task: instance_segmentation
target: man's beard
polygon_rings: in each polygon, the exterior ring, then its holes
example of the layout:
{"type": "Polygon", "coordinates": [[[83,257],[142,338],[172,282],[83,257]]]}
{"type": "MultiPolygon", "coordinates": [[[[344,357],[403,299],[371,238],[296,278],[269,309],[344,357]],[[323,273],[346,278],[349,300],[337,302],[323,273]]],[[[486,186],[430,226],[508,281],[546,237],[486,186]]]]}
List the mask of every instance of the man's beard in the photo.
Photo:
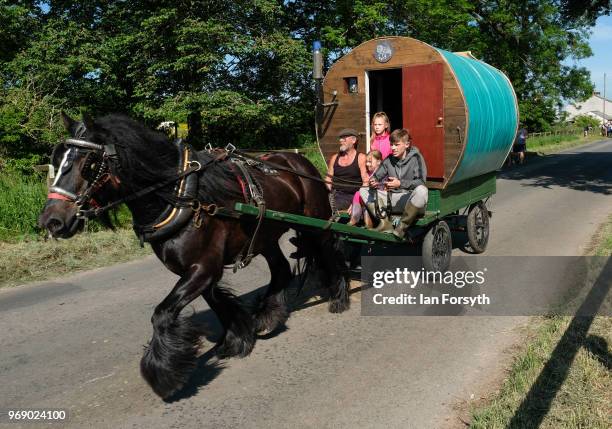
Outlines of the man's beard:
{"type": "Polygon", "coordinates": [[[339,152],[343,154],[347,152],[349,150],[349,146],[345,144],[342,144],[339,149],[339,152]]]}

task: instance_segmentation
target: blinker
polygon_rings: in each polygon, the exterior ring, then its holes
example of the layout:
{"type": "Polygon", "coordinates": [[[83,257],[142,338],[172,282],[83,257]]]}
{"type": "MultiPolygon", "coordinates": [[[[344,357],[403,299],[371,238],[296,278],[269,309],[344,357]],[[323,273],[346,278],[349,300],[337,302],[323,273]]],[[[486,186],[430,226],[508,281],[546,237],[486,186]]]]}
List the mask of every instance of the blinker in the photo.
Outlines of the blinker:
{"type": "Polygon", "coordinates": [[[100,172],[103,165],[103,160],[102,155],[96,152],[91,151],[87,154],[81,171],[81,175],[86,181],[91,182],[95,181],[97,177],[100,172]]]}

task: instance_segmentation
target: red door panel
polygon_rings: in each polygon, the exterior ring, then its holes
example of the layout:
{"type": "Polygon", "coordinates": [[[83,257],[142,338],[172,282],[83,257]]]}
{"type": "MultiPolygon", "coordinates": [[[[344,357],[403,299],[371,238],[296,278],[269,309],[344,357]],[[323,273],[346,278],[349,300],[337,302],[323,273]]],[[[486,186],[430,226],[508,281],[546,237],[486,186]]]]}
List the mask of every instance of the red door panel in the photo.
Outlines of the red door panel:
{"type": "Polygon", "coordinates": [[[443,63],[428,64],[404,67],[402,72],[403,126],[409,129],[414,144],[421,152],[425,160],[428,172],[428,178],[436,180],[444,179],[444,145],[443,90],[443,63]]]}

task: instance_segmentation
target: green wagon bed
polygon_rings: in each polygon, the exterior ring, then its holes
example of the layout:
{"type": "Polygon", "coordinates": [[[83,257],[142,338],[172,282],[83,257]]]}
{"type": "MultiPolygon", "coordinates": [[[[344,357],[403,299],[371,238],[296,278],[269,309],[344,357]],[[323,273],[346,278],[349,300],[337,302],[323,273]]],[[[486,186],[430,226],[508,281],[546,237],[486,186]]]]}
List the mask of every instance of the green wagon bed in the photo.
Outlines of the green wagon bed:
{"type": "MultiPolygon", "coordinates": [[[[467,207],[471,209],[475,208],[473,217],[481,216],[481,223],[486,222],[485,237],[480,238],[480,244],[476,236],[474,243],[470,242],[477,252],[484,251],[488,237],[488,213],[482,203],[496,192],[496,178],[495,173],[488,173],[449,186],[444,189],[429,189],[429,200],[425,215],[419,219],[411,229],[413,231],[417,230],[422,233],[432,232],[432,241],[436,243],[435,236],[438,224],[444,224],[443,232],[448,236],[448,242],[445,246],[450,253],[450,232],[443,219],[467,207]]],[[[401,244],[407,240],[397,238],[391,234],[379,232],[362,227],[352,226],[342,222],[331,221],[271,210],[266,210],[264,218],[301,226],[329,230],[339,233],[343,239],[360,243],[372,243],[381,242],[401,244]]],[[[260,213],[256,206],[236,202],[234,209],[242,214],[256,216],[260,213]]],[[[470,222],[470,215],[468,215],[468,227],[470,222]]],[[[427,242],[427,233],[424,241],[427,242]]],[[[441,268],[434,265],[432,268],[441,268]]],[[[450,254],[447,258],[450,262],[450,254]]]]}

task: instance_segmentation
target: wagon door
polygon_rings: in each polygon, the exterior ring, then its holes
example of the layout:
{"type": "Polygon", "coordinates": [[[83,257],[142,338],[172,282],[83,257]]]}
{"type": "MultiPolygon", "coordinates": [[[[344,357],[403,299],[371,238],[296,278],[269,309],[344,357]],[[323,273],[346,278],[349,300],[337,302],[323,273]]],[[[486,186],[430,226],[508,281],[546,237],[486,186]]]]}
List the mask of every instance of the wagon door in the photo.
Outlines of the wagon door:
{"type": "Polygon", "coordinates": [[[413,142],[422,154],[426,162],[429,180],[444,180],[444,145],[443,68],[443,63],[431,63],[427,64],[404,67],[402,71],[403,126],[409,129],[413,142]]]}

